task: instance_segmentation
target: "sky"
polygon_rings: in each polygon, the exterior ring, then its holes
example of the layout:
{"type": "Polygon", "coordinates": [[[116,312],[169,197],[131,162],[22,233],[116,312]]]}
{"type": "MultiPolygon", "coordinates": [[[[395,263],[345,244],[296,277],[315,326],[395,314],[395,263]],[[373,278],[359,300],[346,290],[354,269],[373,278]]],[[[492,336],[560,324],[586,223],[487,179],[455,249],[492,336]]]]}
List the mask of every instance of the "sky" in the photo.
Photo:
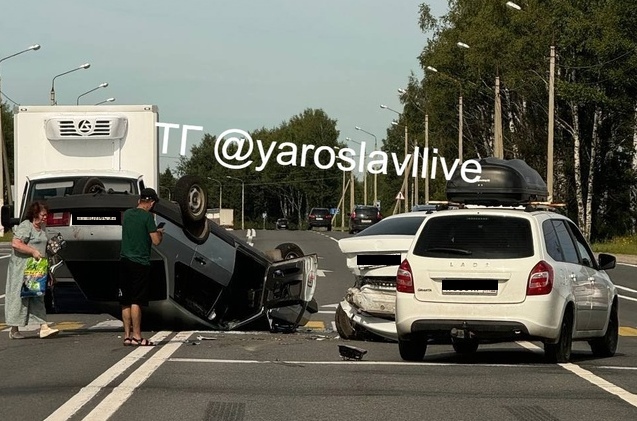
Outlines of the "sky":
{"type": "MultiPolygon", "coordinates": [[[[420,3],[427,2],[436,18],[447,13],[447,0],[231,0],[187,0],[178,2],[165,0],[106,1],[64,0],[5,1],[0,16],[0,59],[38,43],[42,48],[4,61],[0,66],[3,93],[21,105],[48,105],[53,77],[88,62],[92,66],[57,78],[55,82],[56,99],[59,105],[76,103],[78,96],[104,82],[110,84],[80,98],[82,104],[92,104],[114,97],[113,105],[152,104],[158,106],[160,122],[203,127],[203,132],[218,135],[229,129],[253,130],[276,127],[308,108],[320,108],[336,121],[342,143],[348,137],[360,142],[374,140],[371,136],[356,130],[355,125],[377,136],[380,143],[397,114],[379,107],[381,103],[401,112],[397,89],[406,86],[410,72],[421,78],[423,74],[417,59],[431,34],[423,34],[418,27],[418,8],[420,3]]],[[[180,134],[171,132],[168,153],[160,156],[160,169],[175,168],[180,146],[180,134]]],[[[187,150],[201,141],[203,133],[194,131],[188,135],[187,150]]]]}

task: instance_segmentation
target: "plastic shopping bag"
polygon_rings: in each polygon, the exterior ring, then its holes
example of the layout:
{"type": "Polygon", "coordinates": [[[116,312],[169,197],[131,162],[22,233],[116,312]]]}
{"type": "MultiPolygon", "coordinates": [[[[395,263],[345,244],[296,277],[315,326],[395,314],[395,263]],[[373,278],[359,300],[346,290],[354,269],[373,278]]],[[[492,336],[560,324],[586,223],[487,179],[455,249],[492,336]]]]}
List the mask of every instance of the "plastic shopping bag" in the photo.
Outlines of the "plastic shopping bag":
{"type": "Polygon", "coordinates": [[[44,258],[37,260],[32,257],[30,257],[27,262],[23,277],[23,283],[21,291],[21,298],[44,296],[47,287],[48,273],[48,259],[44,258]]]}

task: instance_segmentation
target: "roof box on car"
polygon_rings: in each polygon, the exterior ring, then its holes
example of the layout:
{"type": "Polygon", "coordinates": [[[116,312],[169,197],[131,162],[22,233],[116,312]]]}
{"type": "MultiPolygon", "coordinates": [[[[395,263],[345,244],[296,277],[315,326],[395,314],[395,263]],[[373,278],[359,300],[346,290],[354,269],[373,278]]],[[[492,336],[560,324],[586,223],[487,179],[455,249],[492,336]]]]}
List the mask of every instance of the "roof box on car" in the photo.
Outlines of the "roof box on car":
{"type": "Polygon", "coordinates": [[[537,171],[532,168],[522,160],[517,159],[507,160],[490,157],[479,160],[482,170],[479,181],[470,183],[462,179],[460,171],[456,171],[447,183],[447,199],[451,202],[490,206],[515,206],[529,203],[546,201],[548,194],[546,184],[537,171]]]}

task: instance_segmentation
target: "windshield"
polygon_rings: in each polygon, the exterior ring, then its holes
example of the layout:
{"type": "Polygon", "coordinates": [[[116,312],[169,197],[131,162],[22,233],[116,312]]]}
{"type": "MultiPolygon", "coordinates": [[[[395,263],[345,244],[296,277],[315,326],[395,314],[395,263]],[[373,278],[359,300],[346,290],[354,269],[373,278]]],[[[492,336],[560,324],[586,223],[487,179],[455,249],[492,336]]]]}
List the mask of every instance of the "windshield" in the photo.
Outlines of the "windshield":
{"type": "Polygon", "coordinates": [[[424,214],[420,216],[391,218],[384,219],[369,227],[357,234],[357,237],[373,235],[415,235],[417,231],[427,216],[424,214]]]}

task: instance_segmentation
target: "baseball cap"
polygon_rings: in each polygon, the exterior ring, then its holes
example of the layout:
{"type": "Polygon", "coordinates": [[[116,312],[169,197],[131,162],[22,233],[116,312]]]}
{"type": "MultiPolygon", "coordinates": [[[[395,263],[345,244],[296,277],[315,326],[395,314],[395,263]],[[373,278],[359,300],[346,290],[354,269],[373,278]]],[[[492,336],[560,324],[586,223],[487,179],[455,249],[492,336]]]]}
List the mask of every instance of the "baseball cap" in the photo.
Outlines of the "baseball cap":
{"type": "Polygon", "coordinates": [[[149,200],[156,201],[160,200],[155,190],[151,188],[143,188],[140,194],[140,199],[145,200],[149,200]]]}

